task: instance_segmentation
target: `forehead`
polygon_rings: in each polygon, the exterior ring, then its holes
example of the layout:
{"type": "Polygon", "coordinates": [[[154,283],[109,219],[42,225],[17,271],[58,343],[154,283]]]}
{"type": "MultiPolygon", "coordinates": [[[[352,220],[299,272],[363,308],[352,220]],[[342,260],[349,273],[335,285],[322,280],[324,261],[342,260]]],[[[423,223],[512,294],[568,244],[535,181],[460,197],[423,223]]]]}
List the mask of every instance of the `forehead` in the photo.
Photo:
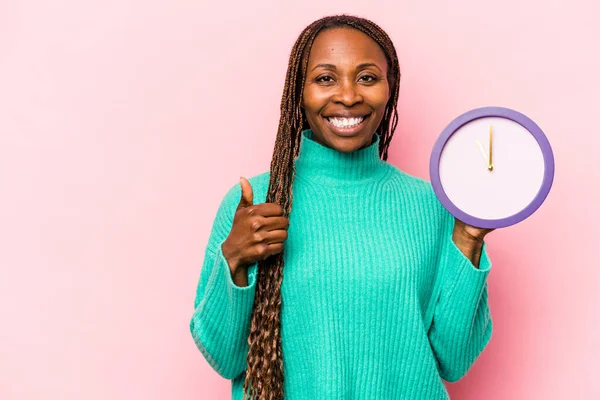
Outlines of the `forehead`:
{"type": "Polygon", "coordinates": [[[364,33],[356,29],[342,27],[328,29],[319,33],[315,39],[310,51],[309,60],[309,66],[321,63],[330,63],[340,66],[357,64],[369,61],[378,64],[382,69],[386,66],[387,62],[384,52],[376,42],[364,33]]]}

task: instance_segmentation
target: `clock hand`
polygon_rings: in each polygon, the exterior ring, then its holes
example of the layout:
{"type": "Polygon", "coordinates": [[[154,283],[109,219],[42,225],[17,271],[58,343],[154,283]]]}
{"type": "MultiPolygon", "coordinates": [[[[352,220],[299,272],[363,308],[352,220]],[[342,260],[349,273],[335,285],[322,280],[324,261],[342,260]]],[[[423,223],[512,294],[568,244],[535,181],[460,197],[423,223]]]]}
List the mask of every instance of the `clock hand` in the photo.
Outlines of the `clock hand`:
{"type": "Polygon", "coordinates": [[[481,143],[477,138],[476,141],[476,142],[482,156],[485,162],[489,165],[488,158],[485,153],[485,151],[481,143]]]}
{"type": "Polygon", "coordinates": [[[494,168],[492,160],[492,126],[490,123],[489,138],[489,162],[488,169],[490,172],[494,170],[494,168]]]}

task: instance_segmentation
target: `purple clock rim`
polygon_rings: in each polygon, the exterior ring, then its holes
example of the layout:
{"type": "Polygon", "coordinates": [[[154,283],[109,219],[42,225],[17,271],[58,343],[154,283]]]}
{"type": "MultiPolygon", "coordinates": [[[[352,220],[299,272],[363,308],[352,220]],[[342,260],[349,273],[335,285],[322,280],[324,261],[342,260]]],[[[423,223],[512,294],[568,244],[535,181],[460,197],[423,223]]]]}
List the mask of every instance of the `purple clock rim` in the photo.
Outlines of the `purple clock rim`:
{"type": "Polygon", "coordinates": [[[460,220],[470,225],[482,228],[500,228],[510,226],[522,221],[534,213],[541,205],[549,194],[553,182],[555,165],[553,152],[550,144],[546,136],[538,125],[527,116],[513,109],[495,106],[488,106],[474,109],[459,115],[446,126],[438,138],[433,147],[430,159],[430,178],[433,189],[441,203],[449,212],[460,220]],[[457,207],[448,197],[442,187],[439,171],[440,160],[443,148],[454,132],[467,123],[483,117],[499,117],[506,118],[518,123],[533,135],[541,149],[544,161],[544,174],[542,182],[536,195],[530,203],[520,211],[513,215],[498,219],[482,219],[466,213],[457,207]]]}

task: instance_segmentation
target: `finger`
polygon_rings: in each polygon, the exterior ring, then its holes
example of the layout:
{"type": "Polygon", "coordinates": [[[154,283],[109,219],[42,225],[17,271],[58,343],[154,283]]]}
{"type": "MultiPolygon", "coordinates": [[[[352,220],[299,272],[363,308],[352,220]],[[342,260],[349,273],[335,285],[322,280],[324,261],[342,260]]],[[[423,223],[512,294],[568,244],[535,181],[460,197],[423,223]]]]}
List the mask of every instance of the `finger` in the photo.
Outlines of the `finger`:
{"type": "Polygon", "coordinates": [[[270,256],[281,252],[284,248],[284,247],[283,243],[273,243],[267,245],[266,253],[270,256]]]}
{"type": "Polygon", "coordinates": [[[282,229],[287,230],[289,226],[289,218],[281,216],[277,217],[265,217],[262,223],[261,229],[264,229],[268,231],[277,230],[282,229]]]}
{"type": "Polygon", "coordinates": [[[274,243],[262,243],[259,245],[253,247],[254,258],[263,260],[276,253],[280,252],[283,248],[283,243],[279,242],[274,243]]]}
{"type": "Polygon", "coordinates": [[[286,230],[273,230],[266,233],[265,237],[263,242],[268,244],[281,243],[282,243],[288,238],[288,234],[286,230]]]}
{"type": "Polygon", "coordinates": [[[253,192],[252,187],[248,180],[244,177],[240,177],[241,195],[240,201],[238,205],[237,209],[249,207],[253,204],[253,192]]]}
{"type": "Polygon", "coordinates": [[[265,217],[275,217],[283,215],[283,209],[279,204],[275,203],[262,203],[253,205],[255,215],[259,215],[265,217]]]}

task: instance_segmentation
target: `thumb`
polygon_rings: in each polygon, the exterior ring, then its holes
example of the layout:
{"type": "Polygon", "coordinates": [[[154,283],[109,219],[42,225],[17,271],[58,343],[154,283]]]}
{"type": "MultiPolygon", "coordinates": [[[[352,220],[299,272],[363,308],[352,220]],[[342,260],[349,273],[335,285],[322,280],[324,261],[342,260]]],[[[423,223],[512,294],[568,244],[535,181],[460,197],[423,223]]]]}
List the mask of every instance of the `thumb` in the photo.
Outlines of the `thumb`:
{"type": "Polygon", "coordinates": [[[242,208],[247,207],[253,204],[253,191],[251,185],[247,179],[243,177],[240,177],[240,184],[242,193],[241,194],[240,203],[239,201],[238,209],[242,208]]]}

